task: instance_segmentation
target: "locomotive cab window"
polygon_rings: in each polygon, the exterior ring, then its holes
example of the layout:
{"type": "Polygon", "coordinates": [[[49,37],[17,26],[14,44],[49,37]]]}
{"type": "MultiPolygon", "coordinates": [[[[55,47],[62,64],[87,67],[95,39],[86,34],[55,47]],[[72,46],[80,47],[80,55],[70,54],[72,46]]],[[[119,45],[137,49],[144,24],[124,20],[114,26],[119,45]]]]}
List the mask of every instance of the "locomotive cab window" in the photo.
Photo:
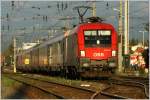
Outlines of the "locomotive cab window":
{"type": "Polygon", "coordinates": [[[111,45],[111,31],[109,30],[85,30],[84,33],[84,37],[85,41],[84,39],[85,45],[85,47],[101,47],[99,46],[104,47],[110,47],[111,45]]]}

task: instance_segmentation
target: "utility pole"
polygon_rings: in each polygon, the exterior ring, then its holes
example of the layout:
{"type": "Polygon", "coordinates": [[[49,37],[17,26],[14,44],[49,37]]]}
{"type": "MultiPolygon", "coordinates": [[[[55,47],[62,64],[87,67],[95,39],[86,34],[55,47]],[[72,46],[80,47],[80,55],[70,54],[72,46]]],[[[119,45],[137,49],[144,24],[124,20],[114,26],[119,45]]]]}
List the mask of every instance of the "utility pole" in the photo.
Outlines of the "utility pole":
{"type": "Polygon", "coordinates": [[[96,6],[95,1],[93,1],[92,6],[92,14],[94,18],[96,15],[96,6]]]}
{"type": "Polygon", "coordinates": [[[128,32],[127,36],[128,34],[127,39],[127,49],[128,51],[126,52],[130,53],[129,50],[130,45],[129,42],[130,38],[129,37],[130,32],[129,31],[129,25],[130,27],[129,18],[130,18],[129,15],[129,0],[127,2],[127,19],[128,25],[127,23],[128,27],[128,31],[127,34],[128,32]]]}
{"type": "Polygon", "coordinates": [[[129,1],[127,0],[125,0],[125,14],[124,27],[124,44],[125,42],[124,46],[125,50],[124,48],[124,53],[125,55],[129,53],[129,47],[128,49],[129,45],[129,42],[128,44],[129,40],[129,1]]]}
{"type": "Polygon", "coordinates": [[[120,40],[120,41],[118,45],[118,59],[119,57],[118,62],[118,72],[122,72],[122,60],[123,62],[122,53],[122,0],[120,0],[120,4],[119,17],[119,24],[118,22],[119,26],[118,24],[119,28],[119,31],[118,29],[119,33],[120,37],[119,36],[120,40]]]}
{"type": "Polygon", "coordinates": [[[138,31],[143,33],[143,40],[142,43],[144,47],[144,33],[148,31],[138,31]]]}
{"type": "Polygon", "coordinates": [[[16,72],[16,39],[14,35],[13,41],[14,43],[13,42],[14,46],[14,65],[13,63],[14,67],[13,65],[14,71],[15,74],[16,72]]]}

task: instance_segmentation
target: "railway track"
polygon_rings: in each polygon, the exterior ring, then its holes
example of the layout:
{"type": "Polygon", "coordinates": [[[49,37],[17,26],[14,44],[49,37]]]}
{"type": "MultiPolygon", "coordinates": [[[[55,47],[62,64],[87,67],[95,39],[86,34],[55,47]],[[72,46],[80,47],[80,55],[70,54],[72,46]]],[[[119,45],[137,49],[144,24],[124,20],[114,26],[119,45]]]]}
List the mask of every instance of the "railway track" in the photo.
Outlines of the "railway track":
{"type": "Polygon", "coordinates": [[[101,95],[119,99],[148,99],[149,97],[149,80],[148,78],[136,77],[135,78],[133,77],[116,76],[114,77],[115,76],[111,77],[107,80],[103,81],[104,80],[95,80],[95,82],[99,82],[101,83],[108,84],[107,88],[104,89],[98,92],[97,93],[94,98],[98,99],[99,97],[100,99],[101,95]]]}
{"type": "Polygon", "coordinates": [[[21,75],[7,74],[4,75],[7,76],[7,77],[22,83],[28,85],[32,86],[33,87],[41,90],[42,91],[50,94],[53,95],[59,99],[69,99],[67,98],[72,99],[92,99],[97,98],[98,95],[100,97],[98,98],[109,99],[114,99],[119,97],[106,95],[99,94],[99,91],[96,91],[94,90],[81,88],[68,85],[66,85],[58,83],[52,82],[47,80],[39,79],[39,77],[27,76],[25,74],[21,75]]]}
{"type": "Polygon", "coordinates": [[[126,79],[113,79],[113,78],[109,80],[109,84],[111,84],[106,88],[100,92],[100,93],[104,95],[115,96],[119,98],[117,99],[137,99],[135,98],[142,99],[147,99],[149,98],[149,94],[148,92],[149,88],[146,85],[146,83],[140,82],[134,80],[126,79]]]}
{"type": "Polygon", "coordinates": [[[131,89],[133,92],[133,90],[136,91],[140,89],[139,93],[136,93],[137,95],[140,94],[142,89],[144,89],[145,97],[143,96],[139,97],[142,98],[149,98],[147,90],[146,85],[143,83],[132,81],[128,79],[114,79],[112,78],[107,81],[106,84],[108,84],[108,87],[102,90],[96,91],[91,89],[87,89],[78,87],[75,87],[70,85],[66,85],[59,83],[52,82],[48,80],[41,79],[38,77],[34,77],[26,75],[21,75],[7,74],[9,75],[5,75],[10,78],[25,84],[39,89],[45,92],[55,96],[59,99],[122,99],[133,98],[137,98],[136,96],[132,96],[128,95],[131,89]],[[126,92],[127,93],[122,93],[121,89],[127,89],[126,92]],[[116,88],[117,87],[119,88],[116,88]]]}
{"type": "Polygon", "coordinates": [[[120,80],[118,79],[123,80],[129,81],[128,80],[130,81],[137,82],[138,82],[148,85],[149,85],[149,78],[140,77],[132,76],[114,76],[111,78],[116,79],[120,80]]]}
{"type": "Polygon", "coordinates": [[[145,95],[147,99],[148,97],[149,99],[149,80],[147,79],[138,78],[132,79],[128,78],[130,79],[125,78],[121,79],[122,78],[118,79],[109,79],[113,82],[110,83],[113,83],[121,85],[122,84],[123,86],[123,84],[127,86],[138,87],[142,89],[143,89],[145,95]]]}
{"type": "Polygon", "coordinates": [[[87,89],[80,88],[71,86],[58,83],[56,83],[52,82],[39,79],[31,77],[18,75],[14,75],[14,74],[12,75],[8,74],[10,75],[5,75],[8,77],[14,80],[18,81],[27,85],[29,85],[33,87],[37,88],[45,92],[55,96],[60,99],[90,99],[93,95],[94,93],[95,95],[95,91],[94,91],[87,89]]]}

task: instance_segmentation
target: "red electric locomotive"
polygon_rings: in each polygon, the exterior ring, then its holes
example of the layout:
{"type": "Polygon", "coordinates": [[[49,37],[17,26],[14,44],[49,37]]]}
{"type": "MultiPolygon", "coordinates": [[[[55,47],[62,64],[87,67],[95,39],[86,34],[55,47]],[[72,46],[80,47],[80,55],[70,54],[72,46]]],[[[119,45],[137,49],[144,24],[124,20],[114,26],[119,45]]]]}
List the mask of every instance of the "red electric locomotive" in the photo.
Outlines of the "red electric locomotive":
{"type": "MultiPolygon", "coordinates": [[[[71,52],[68,56],[67,63],[72,64],[69,66],[76,66],[77,72],[81,72],[79,73],[83,76],[100,76],[104,74],[101,73],[106,72],[114,72],[117,66],[117,34],[113,26],[110,24],[98,22],[87,22],[89,23],[84,23],[77,26],[75,30],[71,35],[67,37],[70,41],[68,41],[69,46],[68,47],[68,53],[71,52]],[[72,38],[76,38],[75,40],[72,38]],[[75,44],[76,43],[78,44],[75,44]]],[[[103,75],[109,75],[107,74],[106,73],[103,75]]]]}
{"type": "Polygon", "coordinates": [[[20,55],[21,56],[22,56],[22,60],[18,60],[18,68],[24,68],[24,67],[29,68],[32,70],[32,68],[38,70],[42,70],[46,71],[50,73],[54,72],[58,72],[64,75],[68,75],[72,77],[80,75],[86,77],[100,76],[105,72],[109,72],[107,71],[113,72],[117,66],[117,34],[114,28],[111,24],[104,23],[97,21],[91,21],[84,23],[80,24],[77,26],[71,31],[66,31],[65,34],[59,34],[51,38],[47,41],[43,43],[38,46],[18,55],[18,59],[20,55]],[[29,60],[27,64],[23,67],[21,63],[26,61],[23,61],[28,59],[29,60]],[[26,53],[31,55],[27,58],[22,55],[22,54],[26,55],[26,53]]]}

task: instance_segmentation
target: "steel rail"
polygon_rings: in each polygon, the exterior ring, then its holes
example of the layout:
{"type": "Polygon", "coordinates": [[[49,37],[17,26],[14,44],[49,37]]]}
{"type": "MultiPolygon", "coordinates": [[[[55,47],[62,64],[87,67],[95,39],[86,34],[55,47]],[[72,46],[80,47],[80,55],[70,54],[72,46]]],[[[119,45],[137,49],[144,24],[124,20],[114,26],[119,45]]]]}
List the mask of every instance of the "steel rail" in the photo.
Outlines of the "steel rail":
{"type": "Polygon", "coordinates": [[[125,85],[127,86],[141,87],[141,88],[144,88],[144,94],[145,94],[146,98],[149,98],[149,94],[147,93],[147,88],[145,84],[141,82],[135,81],[129,79],[121,79],[121,80],[117,80],[117,79],[110,79],[109,81],[111,81],[112,84],[114,83],[114,84],[123,85],[123,84],[122,84],[121,83],[119,84],[119,83],[116,83],[116,81],[118,81],[123,83],[123,82],[126,82],[126,83],[132,83],[132,84],[128,84],[128,85],[127,84],[124,84],[125,85]],[[137,85],[138,83],[139,85],[137,85]],[[115,82],[112,82],[115,81],[115,82]],[[134,85],[131,85],[134,84],[134,85]],[[136,84],[136,85],[135,84],[136,84]],[[139,86],[140,85],[140,86],[139,86]]]}
{"type": "MultiPolygon", "coordinates": [[[[86,89],[73,86],[69,85],[65,85],[65,86],[69,86],[68,87],[79,89],[82,90],[86,91],[85,90],[89,92],[93,92],[93,94],[90,98],[90,99],[94,99],[100,92],[100,90],[96,91],[96,92],[90,89],[86,89]]],[[[55,82],[51,82],[46,80],[42,80],[43,81],[52,83],[57,84],[64,86],[64,85],[64,84],[57,83],[55,82]]],[[[40,80],[42,79],[38,79],[34,78],[34,79],[39,80],[40,80]]],[[[29,78],[30,78],[30,77],[29,76],[29,78]]]]}
{"type": "MultiPolygon", "coordinates": [[[[97,97],[95,96],[99,96],[97,95],[100,94],[104,95],[108,97],[110,97],[114,99],[127,99],[129,98],[117,95],[111,94],[109,92],[109,94],[102,91],[103,90],[94,91],[90,89],[87,89],[76,87],[69,85],[65,85],[66,86],[73,88],[75,88],[80,89],[86,91],[84,90],[91,92],[93,92],[93,95],[89,98],[93,99],[97,97]]],[[[52,83],[57,84],[64,86],[64,85],[64,84],[56,83],[57,82],[52,82],[45,80],[34,78],[34,79],[38,80],[42,80],[43,81],[52,83]]],[[[33,78],[25,76],[23,77],[25,77],[33,79],[33,78]]],[[[112,86],[108,87],[111,88],[111,87],[112,86]]],[[[106,89],[107,89],[107,88],[106,87],[106,89]]]]}
{"type": "Polygon", "coordinates": [[[96,93],[91,96],[91,99],[95,99],[97,95],[98,96],[100,94],[114,99],[129,99],[129,98],[122,96],[114,94],[113,94],[106,92],[104,92],[112,87],[112,83],[111,85],[108,81],[109,85],[109,86],[102,90],[97,91],[96,93]]]}
{"type": "Polygon", "coordinates": [[[45,82],[54,84],[58,84],[59,85],[68,87],[78,89],[85,91],[96,93],[95,92],[94,90],[82,88],[69,85],[67,85],[63,84],[50,81],[42,79],[35,78],[31,77],[33,78],[26,76],[22,76],[24,77],[36,80],[45,82]]]}
{"type": "Polygon", "coordinates": [[[53,92],[47,91],[46,90],[36,86],[30,84],[22,81],[14,78],[15,77],[4,75],[7,77],[14,80],[24,84],[38,89],[46,93],[51,94],[55,96],[59,99],[66,99],[66,98],[53,92]]]}
{"type": "MultiPolygon", "coordinates": [[[[96,97],[99,93],[100,95],[100,93],[108,97],[116,99],[127,99],[124,97],[122,97],[118,95],[108,94],[104,93],[100,90],[96,91],[89,89],[82,88],[69,85],[65,85],[63,84],[50,81],[42,79],[32,77],[26,76],[21,76],[23,77],[32,79],[36,80],[50,83],[55,84],[62,85],[60,86],[65,86],[73,88],[78,89],[85,91],[92,92],[92,94],[90,98],[91,99],[97,98],[96,97]],[[102,92],[103,93],[101,93],[101,92],[102,92]]],[[[20,76],[19,74],[18,76],[20,76]]]]}
{"type": "Polygon", "coordinates": [[[113,84],[109,83],[109,86],[101,91],[99,92],[103,95],[104,95],[115,98],[116,99],[128,99],[130,98],[126,97],[114,94],[106,92],[104,92],[112,87],[112,85],[113,84]]]}
{"type": "MultiPolygon", "coordinates": [[[[93,95],[94,93],[95,95],[95,91],[94,90],[82,88],[69,85],[65,85],[60,83],[52,82],[47,80],[39,79],[32,77],[19,75],[15,75],[18,77],[22,77],[27,78],[38,81],[49,83],[57,85],[59,85],[72,88],[84,91],[89,92],[93,95]]],[[[6,76],[20,82],[34,87],[39,89],[43,91],[51,94],[61,99],[67,99],[67,98],[61,95],[55,94],[57,93],[47,91],[41,88],[30,84],[22,81],[14,78],[10,76],[6,76]]],[[[90,96],[90,98],[91,98],[91,97],[90,96]]]]}
{"type": "Polygon", "coordinates": [[[114,99],[129,99],[127,97],[119,96],[120,95],[115,95],[110,93],[104,92],[106,90],[112,87],[110,86],[104,89],[105,90],[100,90],[96,92],[96,93],[91,96],[91,99],[95,99],[97,95],[98,96],[100,94],[114,99]]]}

